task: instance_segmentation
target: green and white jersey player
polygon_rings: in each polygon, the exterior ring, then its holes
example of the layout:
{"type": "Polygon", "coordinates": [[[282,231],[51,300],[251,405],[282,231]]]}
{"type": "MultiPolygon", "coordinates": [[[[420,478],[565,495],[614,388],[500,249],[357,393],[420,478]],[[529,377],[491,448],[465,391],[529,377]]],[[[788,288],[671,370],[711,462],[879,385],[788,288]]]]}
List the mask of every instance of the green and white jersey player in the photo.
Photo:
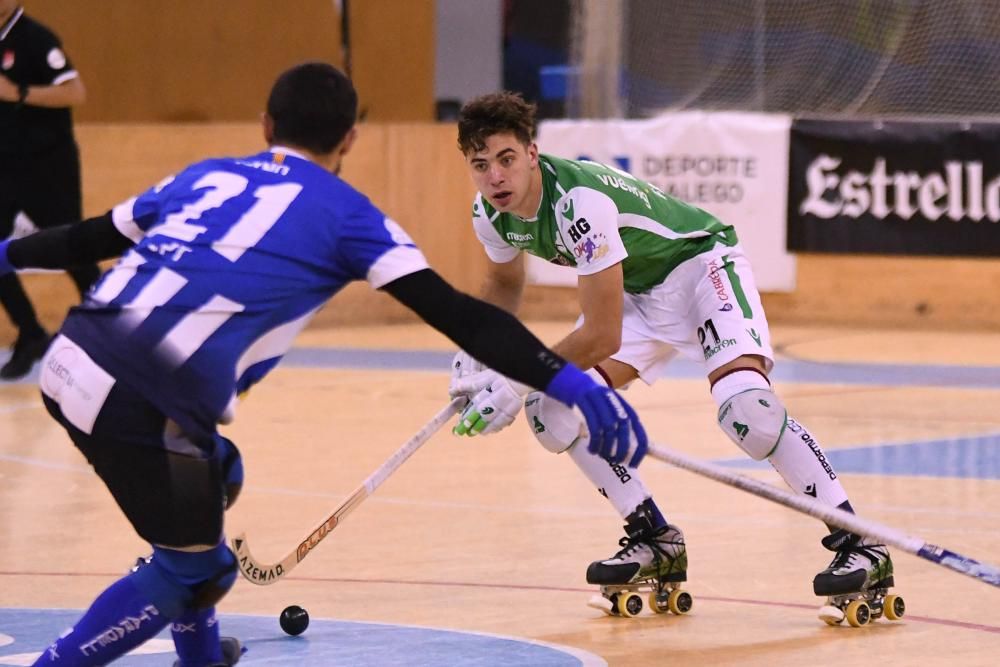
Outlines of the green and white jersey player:
{"type": "MultiPolygon", "coordinates": [[[[767,377],[774,363],[768,325],[750,267],[732,227],[622,171],[603,165],[539,154],[536,144],[534,107],[512,92],[477,97],[461,108],[458,141],[478,193],[473,204],[473,225],[489,259],[481,297],[516,314],[525,282],[524,252],[576,269],[581,316],[575,329],[552,348],[582,368],[596,370],[612,387],[624,387],[637,378],[651,384],[664,374],[666,365],[677,352],[702,363],[718,410],[718,426],[754,460],[769,460],[790,487],[830,505],[852,510],[847,494],[811,432],[789,416],[767,377]]],[[[674,577],[686,561],[682,535],[661,513],[634,469],[609,464],[575,444],[582,429],[578,418],[551,400],[531,393],[524,411],[540,442],[552,452],[566,452],[625,519],[629,540],[616,556],[590,564],[588,582],[618,585],[645,575],[668,560],[674,577]]],[[[470,403],[455,430],[457,434],[493,433],[512,422],[521,406],[520,389],[461,354],[456,357],[451,392],[469,396],[470,403]]],[[[816,595],[829,595],[891,585],[892,570],[887,548],[843,531],[832,530],[822,543],[837,554],[830,566],[813,579],[816,595]]]]}

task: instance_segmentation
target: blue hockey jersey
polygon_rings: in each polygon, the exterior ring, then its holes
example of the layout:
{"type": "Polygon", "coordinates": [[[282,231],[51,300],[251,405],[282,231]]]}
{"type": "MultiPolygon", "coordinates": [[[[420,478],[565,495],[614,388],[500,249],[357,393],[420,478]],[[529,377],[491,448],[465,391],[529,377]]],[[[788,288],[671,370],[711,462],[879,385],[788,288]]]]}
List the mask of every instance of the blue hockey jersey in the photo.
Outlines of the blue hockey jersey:
{"type": "Polygon", "coordinates": [[[117,229],[136,243],[92,290],[82,305],[72,309],[61,330],[110,375],[132,388],[193,436],[213,433],[218,422],[231,420],[237,397],[276,366],[299,332],[330,297],[352,280],[366,280],[376,289],[402,276],[428,267],[425,259],[405,232],[358,191],[320,166],[287,149],[277,148],[245,158],[213,159],[197,163],[113,209],[112,218],[117,229]]]}

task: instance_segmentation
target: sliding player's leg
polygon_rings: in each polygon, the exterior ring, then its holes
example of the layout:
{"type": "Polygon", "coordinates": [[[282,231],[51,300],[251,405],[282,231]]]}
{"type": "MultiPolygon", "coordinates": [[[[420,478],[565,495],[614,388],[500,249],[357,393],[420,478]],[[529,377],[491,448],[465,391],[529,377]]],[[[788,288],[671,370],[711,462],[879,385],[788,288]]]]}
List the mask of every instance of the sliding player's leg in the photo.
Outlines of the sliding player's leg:
{"type": "MultiPolygon", "coordinates": [[[[224,542],[222,517],[226,501],[223,457],[214,455],[221,447],[212,438],[198,444],[185,436],[150,405],[121,385],[115,385],[86,433],[68,420],[72,410],[45,395],[46,408],[62,425],[101,478],[138,534],[153,546],[153,554],[100,594],[75,625],[46,649],[37,665],[102,665],[113,660],[150,639],[171,622],[192,611],[209,610],[231,589],[237,575],[235,558],[224,542]]],[[[217,635],[214,640],[191,647],[189,656],[181,655],[184,664],[226,664],[217,635]]]]}
{"type": "MultiPolygon", "coordinates": [[[[244,651],[236,638],[220,636],[220,625],[216,616],[215,605],[205,607],[190,607],[171,623],[171,633],[179,659],[174,663],[174,667],[196,667],[203,664],[216,665],[235,665],[244,651]]],[[[230,509],[236,501],[242,488],[244,472],[240,452],[231,440],[217,434],[215,458],[220,462],[226,495],[225,508],[230,509]]]]}
{"type": "MultiPolygon", "coordinates": [[[[768,375],[774,363],[768,325],[748,262],[738,249],[730,249],[716,257],[706,257],[703,269],[709,280],[702,280],[693,288],[694,302],[692,328],[698,326],[698,349],[703,354],[713,397],[719,407],[718,424],[729,437],[754,460],[768,460],[793,491],[810,496],[825,504],[853,512],[847,493],[817,440],[801,423],[787,415],[783,402],[772,388],[768,375]],[[722,296],[726,297],[722,307],[718,305],[722,296]]],[[[822,540],[822,545],[836,554],[829,566],[814,578],[814,591],[817,595],[830,596],[872,591],[877,615],[886,589],[893,584],[893,566],[887,547],[829,526],[830,534],[822,540]]]]}
{"type": "MultiPolygon", "coordinates": [[[[566,452],[581,471],[610,502],[625,522],[625,536],[619,542],[620,549],[608,558],[595,561],[587,568],[588,583],[603,585],[624,585],[652,579],[662,582],[680,582],[686,579],[686,551],[682,532],[675,526],[668,524],[640,477],[638,470],[624,465],[609,464],[606,460],[588,452],[584,436],[585,426],[579,414],[538,391],[526,397],[525,415],[539,442],[549,451],[555,453],[566,452]]],[[[608,360],[589,372],[595,379],[616,387],[622,387],[638,377],[635,369],[622,362],[608,360]]]]}

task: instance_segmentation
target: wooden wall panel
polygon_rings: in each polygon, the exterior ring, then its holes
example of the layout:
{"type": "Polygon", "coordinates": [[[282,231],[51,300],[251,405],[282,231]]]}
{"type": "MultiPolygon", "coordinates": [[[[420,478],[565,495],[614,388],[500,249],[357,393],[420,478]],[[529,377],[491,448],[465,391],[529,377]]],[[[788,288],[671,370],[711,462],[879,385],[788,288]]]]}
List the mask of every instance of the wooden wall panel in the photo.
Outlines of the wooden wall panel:
{"type": "MultiPolygon", "coordinates": [[[[271,83],[280,72],[299,61],[319,59],[344,67],[340,17],[332,0],[205,2],[198,0],[32,0],[27,10],[59,34],[88,89],[88,102],[76,111],[78,121],[123,122],[202,121],[252,121],[262,112],[271,83]]],[[[366,0],[349,4],[352,75],[369,121],[432,121],[434,116],[434,0],[366,0]]]]}
{"type": "Polygon", "coordinates": [[[348,9],[351,74],[360,95],[361,109],[368,121],[388,122],[411,121],[430,121],[434,119],[435,30],[435,0],[364,0],[351,2],[348,9]]]}
{"type": "MultiPolygon", "coordinates": [[[[771,321],[786,323],[953,329],[1000,329],[1000,309],[993,307],[1000,285],[1000,262],[988,259],[865,257],[800,254],[796,290],[790,294],[769,293],[762,296],[771,321]]],[[[474,191],[455,143],[454,125],[426,123],[362,124],[358,141],[345,163],[344,178],[360,189],[411,234],[434,267],[461,289],[476,292],[486,262],[470,225],[470,208],[474,191]]],[[[83,124],[78,129],[84,165],[85,212],[89,215],[99,214],[187,164],[212,155],[247,154],[263,148],[260,128],[256,123],[225,124],[133,125],[83,124]]],[[[385,295],[372,293],[366,285],[352,285],[319,314],[313,326],[411,321],[413,316],[385,295]]],[[[41,274],[24,277],[48,327],[56,326],[72,302],[73,290],[63,275],[41,274]]],[[[564,288],[529,288],[522,315],[536,319],[568,319],[577,313],[574,290],[564,288]]],[[[0,319],[0,346],[8,343],[13,335],[5,320],[0,319]]]]}

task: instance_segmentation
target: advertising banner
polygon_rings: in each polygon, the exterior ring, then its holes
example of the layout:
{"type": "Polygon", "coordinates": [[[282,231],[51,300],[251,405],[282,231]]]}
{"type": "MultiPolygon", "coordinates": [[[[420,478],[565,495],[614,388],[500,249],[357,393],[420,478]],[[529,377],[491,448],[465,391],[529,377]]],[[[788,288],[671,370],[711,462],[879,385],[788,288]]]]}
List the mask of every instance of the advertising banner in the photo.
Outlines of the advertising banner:
{"type": "MultiPolygon", "coordinates": [[[[706,210],[724,222],[733,225],[752,264],[757,285],[761,291],[793,291],[795,283],[795,258],[786,249],[788,142],[791,120],[789,116],[726,112],[680,112],[646,120],[615,120],[601,121],[553,120],[540,123],[538,143],[541,152],[567,158],[586,158],[621,169],[685,201],[706,210]]],[[[575,285],[574,271],[528,257],[529,280],[538,284],[575,285]]]]}
{"type": "Polygon", "coordinates": [[[1000,256],[1000,123],[897,121],[892,122],[796,120],[792,126],[789,177],[788,248],[798,251],[908,255],[1000,256]]]}

